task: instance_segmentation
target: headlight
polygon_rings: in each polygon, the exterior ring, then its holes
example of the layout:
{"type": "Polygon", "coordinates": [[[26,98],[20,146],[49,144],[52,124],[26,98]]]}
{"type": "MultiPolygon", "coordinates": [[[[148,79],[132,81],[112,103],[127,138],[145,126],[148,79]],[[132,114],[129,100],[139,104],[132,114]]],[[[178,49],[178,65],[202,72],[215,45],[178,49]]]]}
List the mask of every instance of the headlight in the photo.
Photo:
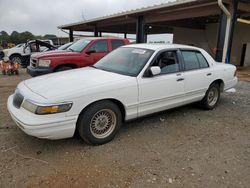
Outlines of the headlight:
{"type": "Polygon", "coordinates": [[[44,105],[38,105],[28,100],[25,100],[22,105],[23,108],[33,113],[40,115],[50,114],[66,112],[70,110],[72,106],[72,103],[68,103],[56,104],[48,105],[42,106],[44,105]]]}
{"type": "Polygon", "coordinates": [[[40,59],[38,64],[39,64],[40,67],[49,67],[51,62],[50,60],[46,60],[40,59]]]}

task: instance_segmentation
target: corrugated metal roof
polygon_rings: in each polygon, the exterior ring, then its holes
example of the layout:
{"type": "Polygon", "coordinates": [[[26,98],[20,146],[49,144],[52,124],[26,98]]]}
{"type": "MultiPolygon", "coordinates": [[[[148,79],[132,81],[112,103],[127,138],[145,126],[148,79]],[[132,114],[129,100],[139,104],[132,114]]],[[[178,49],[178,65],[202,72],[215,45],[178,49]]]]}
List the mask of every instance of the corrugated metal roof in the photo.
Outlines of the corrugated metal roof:
{"type": "Polygon", "coordinates": [[[85,24],[93,22],[100,21],[112,18],[124,16],[128,15],[139,14],[145,12],[168,7],[179,5],[187,3],[190,3],[198,1],[199,0],[176,0],[176,1],[159,4],[145,7],[141,8],[134,9],[113,14],[88,20],[84,21],[77,22],[69,24],[67,24],[59,26],[57,27],[60,29],[66,28],[78,25],[85,24]]]}

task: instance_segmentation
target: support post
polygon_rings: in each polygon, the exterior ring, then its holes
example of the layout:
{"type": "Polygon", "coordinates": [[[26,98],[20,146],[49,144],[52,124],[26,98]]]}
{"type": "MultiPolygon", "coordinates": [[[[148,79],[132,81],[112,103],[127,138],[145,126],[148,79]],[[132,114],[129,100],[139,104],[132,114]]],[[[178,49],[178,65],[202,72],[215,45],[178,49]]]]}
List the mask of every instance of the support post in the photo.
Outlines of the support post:
{"type": "Polygon", "coordinates": [[[235,28],[235,24],[237,20],[237,16],[238,4],[238,0],[233,0],[233,13],[232,22],[231,26],[230,31],[229,41],[227,54],[228,60],[229,63],[231,59],[231,53],[233,41],[234,32],[235,28]]]}
{"type": "Polygon", "coordinates": [[[147,35],[149,34],[145,34],[144,37],[144,43],[147,43],[147,35]]]}
{"type": "Polygon", "coordinates": [[[136,26],[136,43],[141,43],[145,42],[145,38],[144,23],[144,17],[142,16],[138,16],[136,26]]]}
{"type": "Polygon", "coordinates": [[[71,28],[69,31],[69,41],[72,42],[73,42],[74,38],[73,37],[73,30],[71,28]]]}
{"type": "Polygon", "coordinates": [[[225,37],[224,38],[224,42],[222,58],[222,63],[226,63],[228,62],[227,60],[228,56],[227,58],[228,47],[230,31],[231,26],[231,22],[232,16],[229,10],[228,11],[228,6],[224,5],[223,0],[218,0],[218,5],[221,9],[222,11],[225,15],[227,19],[226,18],[225,34],[224,32],[225,37]]]}
{"type": "Polygon", "coordinates": [[[222,12],[220,17],[219,28],[217,40],[217,44],[215,60],[218,62],[222,62],[223,55],[223,51],[225,39],[226,26],[227,22],[227,16],[222,12]]]}
{"type": "Polygon", "coordinates": [[[94,37],[98,37],[98,31],[96,25],[94,28],[94,37]]]}
{"type": "Polygon", "coordinates": [[[127,33],[124,33],[124,38],[127,39],[127,33]]]}

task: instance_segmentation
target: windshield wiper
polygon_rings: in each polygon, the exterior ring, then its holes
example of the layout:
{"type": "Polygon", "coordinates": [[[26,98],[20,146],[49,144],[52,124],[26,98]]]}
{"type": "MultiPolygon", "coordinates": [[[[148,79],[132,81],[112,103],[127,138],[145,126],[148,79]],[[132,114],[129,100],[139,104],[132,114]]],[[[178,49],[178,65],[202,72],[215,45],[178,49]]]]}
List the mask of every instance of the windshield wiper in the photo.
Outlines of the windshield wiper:
{"type": "Polygon", "coordinates": [[[75,51],[71,48],[68,48],[68,50],[73,52],[75,51]]]}

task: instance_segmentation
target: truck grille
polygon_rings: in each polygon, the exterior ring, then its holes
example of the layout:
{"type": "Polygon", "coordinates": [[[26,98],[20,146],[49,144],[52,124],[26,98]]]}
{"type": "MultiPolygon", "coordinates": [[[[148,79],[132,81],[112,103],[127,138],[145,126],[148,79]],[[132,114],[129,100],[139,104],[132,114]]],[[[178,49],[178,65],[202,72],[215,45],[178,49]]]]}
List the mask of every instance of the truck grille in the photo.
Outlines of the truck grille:
{"type": "Polygon", "coordinates": [[[30,59],[30,65],[34,68],[36,68],[38,65],[38,60],[36,59],[30,59]]]}
{"type": "Polygon", "coordinates": [[[14,94],[13,101],[13,105],[17,108],[19,109],[20,108],[24,98],[19,92],[17,92],[14,94]]]}

